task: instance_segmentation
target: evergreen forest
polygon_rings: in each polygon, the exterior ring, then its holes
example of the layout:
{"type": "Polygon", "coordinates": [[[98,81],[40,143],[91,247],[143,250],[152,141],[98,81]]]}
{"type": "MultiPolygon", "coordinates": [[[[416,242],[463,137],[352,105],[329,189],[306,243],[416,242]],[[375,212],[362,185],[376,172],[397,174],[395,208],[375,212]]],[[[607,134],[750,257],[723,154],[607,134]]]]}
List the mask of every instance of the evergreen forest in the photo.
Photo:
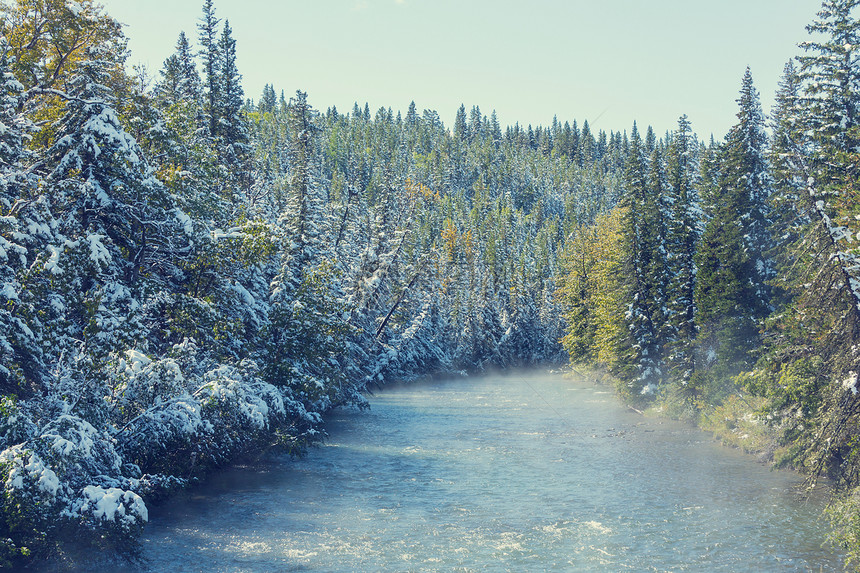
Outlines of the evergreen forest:
{"type": "Polygon", "coordinates": [[[461,105],[450,127],[431,109],[314,108],[308,94],[267,85],[261,94],[244,94],[231,25],[208,0],[191,34],[182,33],[155,78],[125,65],[129,55],[120,25],[93,0],[2,0],[0,12],[0,567],[60,557],[72,547],[130,551],[148,519],[148,504],[160,502],[216,469],[275,447],[299,456],[324,436],[323,416],[336,407],[367,408],[366,394],[394,381],[526,366],[570,364],[609,374],[624,401],[701,425],[728,441],[783,466],[834,484],[828,518],[851,563],[860,565],[860,246],[860,203],[856,189],[860,164],[860,0],[824,0],[800,55],[786,64],[773,112],[765,116],[750,70],[740,70],[736,122],[723,141],[700,141],[686,115],[666,134],[635,124],[627,132],[593,131],[587,122],[554,119],[550,126],[501,126],[495,112],[461,105]]]}

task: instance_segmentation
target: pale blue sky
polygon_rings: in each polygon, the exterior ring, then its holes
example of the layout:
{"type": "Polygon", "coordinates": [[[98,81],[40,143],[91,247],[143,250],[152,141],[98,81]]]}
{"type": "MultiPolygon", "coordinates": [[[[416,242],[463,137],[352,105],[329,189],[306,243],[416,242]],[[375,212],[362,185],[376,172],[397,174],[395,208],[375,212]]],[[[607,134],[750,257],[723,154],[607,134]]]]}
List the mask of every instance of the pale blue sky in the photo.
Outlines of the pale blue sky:
{"type": "MultiPolygon", "coordinates": [[[[258,98],[266,82],[290,96],[297,88],[308,92],[311,105],[322,110],[334,104],[341,111],[351,111],[353,102],[369,102],[372,112],[382,106],[405,111],[412,99],[419,109],[434,108],[449,126],[459,105],[478,105],[485,114],[495,109],[502,124],[550,124],[554,114],[562,121],[588,119],[594,129],[628,130],[634,121],[653,126],[659,134],[674,128],[679,114],[687,113],[697,134],[721,138],[735,120],[737,94],[745,67],[749,65],[767,113],[785,62],[798,53],[797,43],[806,39],[805,25],[811,22],[820,7],[820,0],[533,0],[520,2],[488,0],[215,0],[216,16],[229,20],[237,41],[238,63],[247,97],[258,98]]],[[[202,0],[100,0],[110,14],[126,25],[132,63],[145,63],[154,76],[173,50],[178,33],[183,29],[195,45],[202,0]]]]}

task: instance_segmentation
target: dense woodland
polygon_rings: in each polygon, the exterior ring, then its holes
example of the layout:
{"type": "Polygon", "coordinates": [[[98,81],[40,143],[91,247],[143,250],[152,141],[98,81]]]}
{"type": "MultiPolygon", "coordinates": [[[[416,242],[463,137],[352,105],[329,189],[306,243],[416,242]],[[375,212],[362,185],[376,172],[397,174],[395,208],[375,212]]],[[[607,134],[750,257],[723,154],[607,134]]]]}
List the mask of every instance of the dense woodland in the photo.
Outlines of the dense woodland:
{"type": "Polygon", "coordinates": [[[79,546],[128,549],[147,520],[147,506],[218,467],[276,446],[298,454],[322,436],[322,414],[337,406],[366,407],[365,393],[390,381],[435,374],[568,361],[599,367],[614,375],[626,400],[661,406],[673,415],[698,420],[729,404],[744,404],[743,419],[775,435],[775,461],[834,479],[839,492],[830,510],[837,536],[860,558],[860,447],[857,443],[860,324],[860,206],[854,191],[860,157],[860,24],[855,19],[857,0],[826,0],[800,57],[788,64],[771,118],[763,114],[749,69],[742,77],[736,125],[722,142],[699,142],[686,116],[659,138],[652,129],[593,133],[587,123],[555,121],[548,127],[500,126],[495,114],[461,106],[450,128],[430,109],[316,110],[302,91],[286,94],[269,84],[255,100],[243,93],[231,27],[207,0],[193,35],[182,34],[156,77],[126,67],[127,52],[119,24],[91,0],[4,0],[0,20],[0,381],[0,565],[62,555],[70,538],[79,546]]]}

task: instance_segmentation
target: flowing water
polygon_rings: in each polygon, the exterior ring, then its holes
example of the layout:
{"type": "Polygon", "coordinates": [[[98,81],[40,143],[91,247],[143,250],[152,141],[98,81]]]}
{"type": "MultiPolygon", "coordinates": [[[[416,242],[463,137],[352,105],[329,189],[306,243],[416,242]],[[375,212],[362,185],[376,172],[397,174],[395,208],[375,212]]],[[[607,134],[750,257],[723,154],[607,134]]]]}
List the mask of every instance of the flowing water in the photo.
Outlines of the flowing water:
{"type": "Polygon", "coordinates": [[[550,374],[530,373],[420,383],[388,388],[371,399],[370,412],[338,411],[328,421],[329,440],[302,460],[270,459],[254,466],[225,471],[170,505],[154,508],[143,541],[146,571],[322,571],[841,571],[840,558],[823,544],[827,525],[820,520],[823,499],[803,499],[793,491],[802,479],[792,472],[774,472],[741,453],[715,444],[710,436],[682,424],[645,417],[620,405],[607,388],[550,374]]]}

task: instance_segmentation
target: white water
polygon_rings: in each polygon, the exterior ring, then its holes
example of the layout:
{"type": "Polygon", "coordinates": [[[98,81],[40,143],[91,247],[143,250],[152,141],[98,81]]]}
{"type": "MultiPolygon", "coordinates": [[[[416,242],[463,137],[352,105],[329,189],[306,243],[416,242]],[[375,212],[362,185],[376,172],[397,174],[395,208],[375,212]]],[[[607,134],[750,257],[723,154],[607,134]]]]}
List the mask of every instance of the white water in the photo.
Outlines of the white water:
{"type": "Polygon", "coordinates": [[[372,398],[370,412],[337,411],[328,422],[329,440],[302,460],[277,459],[224,472],[171,505],[153,509],[143,543],[147,571],[346,571],[840,571],[840,559],[822,546],[827,526],[818,519],[823,501],[800,499],[792,490],[802,479],[792,472],[773,472],[744,454],[716,445],[708,435],[681,424],[644,417],[621,406],[607,389],[558,376],[533,373],[442,381],[389,388],[372,398]]]}

